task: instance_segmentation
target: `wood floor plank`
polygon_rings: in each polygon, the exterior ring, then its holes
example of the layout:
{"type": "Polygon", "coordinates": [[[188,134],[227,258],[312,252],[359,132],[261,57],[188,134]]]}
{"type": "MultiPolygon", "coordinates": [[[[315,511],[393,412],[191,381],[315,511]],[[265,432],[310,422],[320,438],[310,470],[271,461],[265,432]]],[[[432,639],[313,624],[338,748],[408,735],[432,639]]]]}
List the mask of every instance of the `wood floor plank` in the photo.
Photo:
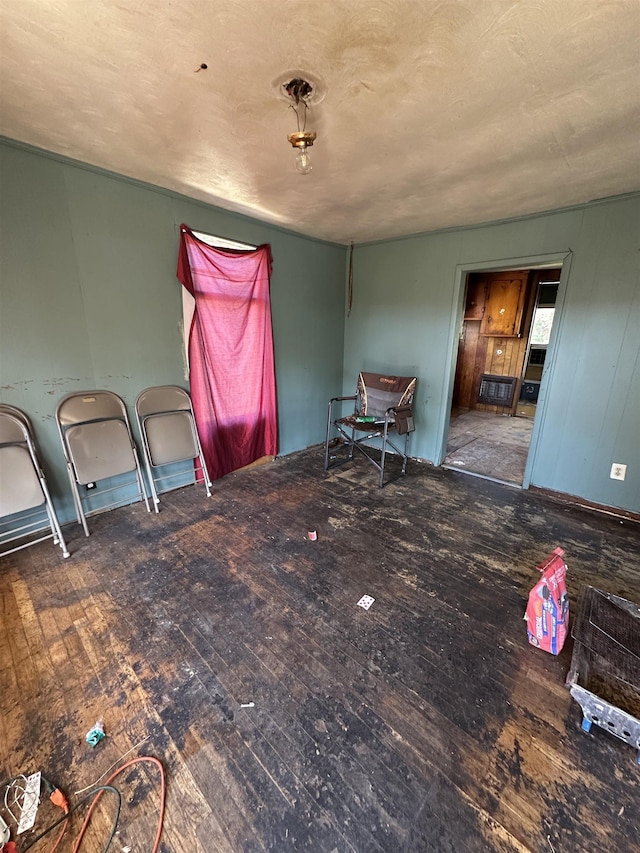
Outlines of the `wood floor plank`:
{"type": "MultiPolygon", "coordinates": [[[[89,539],[76,524],[66,534],[72,556],[64,561],[48,542],[4,559],[0,566],[0,706],[1,768],[8,775],[41,766],[75,799],[130,748],[162,758],[169,786],[161,852],[225,853],[300,850],[323,853],[374,851],[497,851],[501,853],[633,850],[640,830],[640,783],[632,749],[601,730],[581,731],[580,710],[563,684],[571,660],[571,640],[557,658],[528,646],[522,617],[528,591],[537,578],[536,566],[557,544],[566,548],[571,607],[585,582],[640,602],[640,525],[538,495],[411,462],[406,478],[377,490],[374,471],[359,460],[325,474],[317,448],[219,480],[210,499],[193,486],[163,495],[158,516],[137,504],[93,517],[89,539]],[[83,735],[102,716],[108,736],[93,750],[83,735]],[[368,612],[355,605],[364,592],[377,599],[368,612]]],[[[154,834],[160,794],[154,769],[138,766],[117,778],[125,800],[116,848],[147,849],[154,834]]],[[[107,800],[97,815],[86,851],[101,851],[110,814],[107,800]]],[[[61,852],[69,853],[81,821],[75,819],[61,852]]]]}

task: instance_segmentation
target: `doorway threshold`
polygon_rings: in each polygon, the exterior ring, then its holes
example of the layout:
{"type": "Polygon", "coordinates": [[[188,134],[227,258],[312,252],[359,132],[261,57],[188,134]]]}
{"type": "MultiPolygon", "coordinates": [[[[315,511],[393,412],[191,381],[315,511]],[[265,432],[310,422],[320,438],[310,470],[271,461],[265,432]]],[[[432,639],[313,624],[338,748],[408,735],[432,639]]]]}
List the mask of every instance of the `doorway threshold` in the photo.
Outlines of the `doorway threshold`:
{"type": "Polygon", "coordinates": [[[522,490],[523,488],[522,484],[497,478],[492,476],[480,473],[458,466],[446,463],[442,463],[441,467],[448,470],[458,472],[503,485],[522,490]]]}

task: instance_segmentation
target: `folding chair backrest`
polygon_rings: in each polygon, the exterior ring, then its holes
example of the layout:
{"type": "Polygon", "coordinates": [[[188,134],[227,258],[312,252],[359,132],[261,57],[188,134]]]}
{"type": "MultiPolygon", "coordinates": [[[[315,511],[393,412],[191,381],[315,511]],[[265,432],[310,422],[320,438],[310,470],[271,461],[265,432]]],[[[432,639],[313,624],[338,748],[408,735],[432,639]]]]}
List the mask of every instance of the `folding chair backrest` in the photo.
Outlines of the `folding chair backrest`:
{"type": "Polygon", "coordinates": [[[151,463],[154,467],[196,458],[199,454],[190,397],[185,391],[177,386],[161,386],[144,390],[136,399],[136,410],[146,443],[151,463]]]}
{"type": "Polygon", "coordinates": [[[126,409],[122,400],[115,393],[108,391],[92,391],[71,394],[62,399],[58,405],[56,415],[58,422],[64,427],[93,421],[117,418],[127,420],[126,409]]]}
{"type": "Polygon", "coordinates": [[[107,390],[69,395],[61,401],[57,410],[57,418],[63,440],[63,445],[75,470],[77,483],[84,484],[136,470],[136,460],[133,451],[128,419],[123,401],[116,395],[107,390]]]}
{"type": "Polygon", "coordinates": [[[178,386],[159,386],[146,389],[139,394],[136,403],[136,410],[140,417],[166,412],[183,411],[192,412],[192,406],[190,397],[186,391],[178,386]]]}
{"type": "Polygon", "coordinates": [[[411,405],[417,381],[416,377],[383,376],[379,374],[367,372],[360,372],[358,379],[356,408],[359,415],[384,418],[387,408],[411,405]]]}
{"type": "Polygon", "coordinates": [[[0,503],[0,517],[4,517],[30,509],[42,506],[46,502],[38,474],[38,465],[28,426],[28,420],[20,411],[8,406],[0,406],[0,503]]]}
{"type": "Polygon", "coordinates": [[[0,404],[0,411],[4,413],[12,415],[16,419],[22,424],[33,441],[33,434],[30,421],[26,414],[16,407],[9,404],[0,404]]]}
{"type": "Polygon", "coordinates": [[[0,419],[0,444],[27,444],[26,431],[30,430],[26,422],[17,416],[6,406],[0,404],[0,413],[2,416],[0,419]]]}

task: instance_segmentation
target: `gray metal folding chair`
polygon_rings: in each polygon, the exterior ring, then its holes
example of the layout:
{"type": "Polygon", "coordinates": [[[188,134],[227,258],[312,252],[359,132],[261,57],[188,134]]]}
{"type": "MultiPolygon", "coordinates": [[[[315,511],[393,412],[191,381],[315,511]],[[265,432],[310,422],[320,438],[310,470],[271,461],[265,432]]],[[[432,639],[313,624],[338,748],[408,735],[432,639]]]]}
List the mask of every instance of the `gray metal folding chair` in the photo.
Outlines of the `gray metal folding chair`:
{"type": "Polygon", "coordinates": [[[66,462],[78,520],[88,537],[87,515],[119,506],[131,502],[130,498],[123,498],[96,506],[95,496],[109,494],[132,485],[136,488],[135,499],[144,501],[149,512],[150,509],[137,453],[124,401],[111,391],[99,390],[69,394],[61,400],[56,410],[56,420],[66,462]],[[134,478],[124,482],[99,486],[98,483],[128,473],[134,473],[134,478]]]}
{"type": "Polygon", "coordinates": [[[402,460],[400,475],[405,475],[408,456],[409,434],[414,431],[413,402],[417,381],[416,377],[389,376],[366,372],[361,372],[358,377],[356,395],[331,398],[329,402],[325,443],[324,466],[325,470],[346,460],[351,460],[356,449],[379,471],[379,487],[384,486],[385,468],[389,449],[402,460]],[[330,459],[330,446],[332,427],[336,429],[348,451],[345,459],[330,459]],[[333,412],[334,404],[354,400],[354,413],[348,416],[335,418],[333,412]],[[399,447],[390,436],[394,433],[400,436],[404,435],[404,447],[399,447]]]}
{"type": "MultiPolygon", "coordinates": [[[[158,513],[159,498],[157,484],[177,479],[184,479],[184,470],[172,473],[162,473],[161,469],[165,466],[192,460],[194,473],[200,472],[205,485],[207,496],[211,496],[211,482],[202,451],[189,394],[178,386],[159,386],[146,389],[138,395],[135,406],[136,416],[143,445],[143,452],[155,509],[158,513]]],[[[171,486],[163,490],[169,491],[171,486]]]]}
{"type": "Polygon", "coordinates": [[[49,539],[60,546],[64,558],[69,556],[47,485],[28,417],[20,410],[12,406],[0,404],[0,550],[0,554],[8,554],[49,539]],[[51,531],[34,539],[32,535],[41,533],[47,529],[51,531]],[[4,547],[15,542],[22,543],[8,549],[4,547]]]}

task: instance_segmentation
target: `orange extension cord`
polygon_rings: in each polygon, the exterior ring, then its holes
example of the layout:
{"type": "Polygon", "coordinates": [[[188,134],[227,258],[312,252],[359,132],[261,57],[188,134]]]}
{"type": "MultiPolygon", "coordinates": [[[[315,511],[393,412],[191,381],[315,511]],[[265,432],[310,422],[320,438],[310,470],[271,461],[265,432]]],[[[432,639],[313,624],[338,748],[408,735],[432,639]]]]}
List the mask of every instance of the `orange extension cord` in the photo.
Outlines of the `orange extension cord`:
{"type": "MultiPolygon", "coordinates": [[[[163,826],[165,808],[166,790],[166,778],[163,765],[160,760],[152,756],[139,756],[128,761],[120,767],[103,782],[104,785],[110,785],[115,778],[128,768],[140,762],[146,762],[154,764],[159,768],[161,780],[161,803],[157,830],[152,853],[157,853],[159,847],[163,826]]],[[[90,822],[93,811],[100,798],[104,792],[100,791],[93,800],[84,821],[74,846],[73,853],[78,853],[81,843],[90,822]]]]}
{"type": "MultiPolygon", "coordinates": [[[[62,809],[67,817],[62,823],[62,828],[50,852],[53,853],[57,850],[68,827],[70,810],[68,802],[63,792],[42,776],[43,783],[50,789],[49,798],[54,805],[62,809]]],[[[9,841],[0,848],[0,853],[17,853],[17,848],[14,841],[9,841]]]]}
{"type": "MultiPolygon", "coordinates": [[[[65,795],[57,787],[50,795],[50,799],[52,803],[60,808],[68,815],[69,813],[69,806],[65,795]]],[[[60,844],[68,826],[69,820],[67,819],[62,823],[62,828],[54,845],[51,851],[53,853],[57,850],[60,844]]]]}

